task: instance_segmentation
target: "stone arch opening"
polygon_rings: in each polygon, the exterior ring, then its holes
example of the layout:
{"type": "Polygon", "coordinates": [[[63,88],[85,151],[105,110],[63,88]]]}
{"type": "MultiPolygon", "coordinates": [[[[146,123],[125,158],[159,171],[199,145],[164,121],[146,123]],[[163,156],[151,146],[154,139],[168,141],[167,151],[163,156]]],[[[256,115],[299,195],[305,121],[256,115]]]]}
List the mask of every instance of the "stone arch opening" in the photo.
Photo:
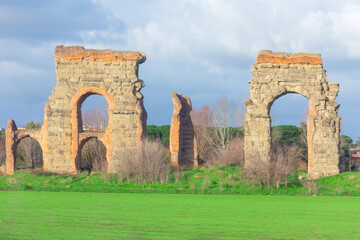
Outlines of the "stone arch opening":
{"type": "Polygon", "coordinates": [[[308,144],[312,144],[308,139],[307,129],[308,130],[307,124],[309,116],[309,106],[310,100],[301,94],[292,92],[290,93],[282,94],[273,101],[270,105],[269,113],[271,124],[271,147],[272,151],[279,149],[283,151],[287,151],[295,154],[298,159],[297,167],[307,171],[308,161],[308,150],[313,148],[308,144]]]}
{"type": "Polygon", "coordinates": [[[296,101],[299,102],[306,99],[307,100],[309,104],[310,98],[302,93],[301,93],[294,91],[285,91],[281,93],[280,93],[272,98],[273,99],[268,102],[268,108],[267,106],[268,112],[268,114],[271,115],[271,112],[273,108],[274,103],[277,104],[285,98],[286,98],[291,101],[296,103],[294,98],[297,97],[295,98],[302,99],[296,101]]]}
{"type": "Polygon", "coordinates": [[[77,166],[77,167],[80,172],[84,171],[93,172],[107,172],[108,168],[108,162],[106,157],[107,153],[107,150],[103,142],[96,137],[89,137],[84,139],[80,142],[79,149],[80,155],[78,159],[77,166]]]}
{"type": "Polygon", "coordinates": [[[79,114],[79,120],[82,124],[82,132],[105,132],[108,125],[109,120],[109,116],[108,111],[109,105],[105,97],[101,95],[97,94],[93,94],[86,97],[86,98],[81,105],[81,114],[79,114]]]}
{"type": "MultiPolygon", "coordinates": [[[[114,101],[112,97],[103,89],[95,87],[87,87],[79,90],[73,97],[70,104],[71,110],[72,136],[72,151],[71,149],[72,171],[75,172],[79,172],[81,169],[80,165],[81,159],[81,144],[83,140],[92,137],[93,133],[88,133],[83,131],[83,124],[81,116],[81,109],[82,105],[86,99],[90,96],[95,95],[99,95],[103,96],[106,100],[108,104],[108,120],[107,127],[104,133],[98,133],[101,134],[97,137],[101,138],[103,143],[107,150],[106,156],[107,160],[107,166],[110,166],[111,166],[111,150],[112,146],[111,143],[112,125],[114,105],[114,101]]],[[[107,167],[108,171],[111,169],[107,167]]],[[[87,142],[85,140],[84,144],[87,142]]]]}
{"type": "Polygon", "coordinates": [[[247,109],[247,113],[245,117],[245,168],[250,165],[255,158],[263,162],[269,162],[271,149],[271,123],[270,110],[272,105],[275,100],[284,95],[290,93],[297,93],[302,95],[309,99],[309,113],[307,121],[308,162],[308,178],[316,178],[333,175],[339,173],[339,147],[340,119],[338,115],[339,104],[334,101],[339,91],[339,84],[327,82],[327,77],[322,66],[322,60],[320,54],[302,53],[279,53],[268,51],[262,51],[257,55],[256,64],[251,67],[253,76],[250,82],[250,98],[245,102],[247,109]]]}
{"type": "Polygon", "coordinates": [[[75,130],[79,133],[83,132],[83,128],[82,113],[81,108],[82,110],[82,106],[86,99],[90,97],[95,95],[104,97],[106,101],[108,106],[107,111],[108,120],[107,121],[107,127],[104,129],[106,133],[111,127],[112,125],[112,111],[114,108],[114,101],[112,97],[104,90],[100,88],[94,87],[90,87],[88,88],[84,88],[78,91],[73,97],[70,104],[71,110],[72,112],[71,117],[71,121],[73,126],[73,130],[75,130]]]}
{"type": "Polygon", "coordinates": [[[15,155],[14,168],[15,170],[43,168],[44,167],[43,152],[40,142],[34,138],[29,135],[27,135],[20,137],[14,144],[14,157],[15,155]]]}

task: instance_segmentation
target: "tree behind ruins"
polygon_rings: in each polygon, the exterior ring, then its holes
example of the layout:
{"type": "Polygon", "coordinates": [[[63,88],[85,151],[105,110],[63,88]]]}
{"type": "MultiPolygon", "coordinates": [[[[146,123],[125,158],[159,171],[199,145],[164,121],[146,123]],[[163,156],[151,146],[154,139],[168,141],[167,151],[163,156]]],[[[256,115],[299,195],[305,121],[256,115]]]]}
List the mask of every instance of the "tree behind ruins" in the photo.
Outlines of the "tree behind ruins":
{"type": "Polygon", "coordinates": [[[210,107],[206,105],[203,106],[199,109],[194,109],[191,113],[192,121],[193,121],[198,152],[200,161],[206,161],[222,154],[227,150],[230,143],[234,138],[243,137],[243,114],[240,107],[232,101],[230,101],[225,97],[221,97],[216,99],[215,103],[210,107]]]}

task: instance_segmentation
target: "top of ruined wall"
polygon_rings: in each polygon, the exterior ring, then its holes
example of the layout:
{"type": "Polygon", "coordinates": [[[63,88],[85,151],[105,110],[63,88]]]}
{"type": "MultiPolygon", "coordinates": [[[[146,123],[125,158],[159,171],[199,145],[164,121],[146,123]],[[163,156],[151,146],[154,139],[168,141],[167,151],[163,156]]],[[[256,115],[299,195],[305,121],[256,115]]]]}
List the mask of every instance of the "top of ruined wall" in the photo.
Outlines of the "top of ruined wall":
{"type": "Polygon", "coordinates": [[[171,96],[174,104],[174,113],[176,117],[180,115],[181,117],[186,116],[191,112],[192,108],[192,104],[190,98],[187,96],[179,94],[175,92],[171,92],[171,96]]]}
{"type": "Polygon", "coordinates": [[[275,64],[280,64],[284,65],[293,64],[299,64],[318,65],[322,65],[322,62],[321,55],[317,53],[307,53],[303,52],[297,53],[291,53],[273,52],[269,50],[263,50],[261,51],[260,51],[256,59],[256,64],[264,63],[275,64]]]}
{"type": "Polygon", "coordinates": [[[146,56],[144,52],[122,51],[115,51],[108,49],[104,50],[86,49],[81,46],[74,46],[66,47],[61,45],[57,45],[55,49],[55,59],[68,61],[75,60],[79,60],[88,59],[93,61],[97,60],[106,61],[136,61],[140,64],[146,60],[146,56]]]}

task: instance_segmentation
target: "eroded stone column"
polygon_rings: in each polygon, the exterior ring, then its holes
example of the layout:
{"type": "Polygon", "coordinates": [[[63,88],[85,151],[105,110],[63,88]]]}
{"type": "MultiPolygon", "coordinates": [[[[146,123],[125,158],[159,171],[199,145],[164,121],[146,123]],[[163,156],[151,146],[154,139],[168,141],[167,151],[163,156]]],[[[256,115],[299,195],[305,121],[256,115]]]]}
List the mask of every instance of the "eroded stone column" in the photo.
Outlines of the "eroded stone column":
{"type": "Polygon", "coordinates": [[[6,156],[6,163],[5,161],[6,169],[6,174],[12,174],[15,172],[16,150],[16,135],[17,127],[14,121],[15,120],[10,119],[8,122],[7,127],[5,131],[5,136],[6,156]]]}
{"type": "Polygon", "coordinates": [[[172,117],[170,132],[170,141],[171,163],[174,166],[198,166],[198,160],[194,129],[190,114],[192,107],[190,98],[184,95],[179,94],[172,92],[171,94],[174,105],[174,109],[172,117]]]}

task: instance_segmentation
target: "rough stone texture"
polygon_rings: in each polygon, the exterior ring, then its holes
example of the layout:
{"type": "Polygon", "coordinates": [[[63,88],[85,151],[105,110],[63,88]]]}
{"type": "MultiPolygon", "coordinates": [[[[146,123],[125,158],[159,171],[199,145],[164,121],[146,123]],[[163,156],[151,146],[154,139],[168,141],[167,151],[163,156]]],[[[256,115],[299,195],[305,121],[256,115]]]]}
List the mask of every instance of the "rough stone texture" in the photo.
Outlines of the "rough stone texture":
{"type": "Polygon", "coordinates": [[[253,76],[250,82],[250,99],[246,100],[247,112],[245,119],[245,167],[251,164],[251,160],[255,158],[259,158],[263,161],[269,161],[270,150],[271,146],[271,125],[270,110],[273,103],[276,99],[288,93],[297,93],[302,95],[309,99],[309,103],[310,109],[307,123],[308,125],[308,148],[309,162],[308,166],[309,178],[318,178],[338,174],[339,170],[338,166],[339,162],[339,144],[340,118],[338,115],[339,104],[334,101],[339,91],[339,83],[327,83],[325,71],[322,66],[322,62],[320,54],[297,53],[298,54],[284,53],[274,53],[270,51],[261,51],[259,54],[255,64],[251,68],[253,76]]]}
{"type": "Polygon", "coordinates": [[[192,109],[192,106],[190,98],[184,95],[179,94],[172,92],[171,94],[174,106],[174,108],[171,122],[170,135],[170,141],[171,163],[174,166],[198,166],[198,160],[195,137],[194,128],[191,118],[190,113],[192,109]]]}
{"type": "MultiPolygon", "coordinates": [[[[119,165],[113,156],[117,156],[125,148],[134,148],[141,142],[146,130],[146,112],[143,105],[143,95],[139,92],[144,85],[142,80],[138,79],[138,66],[146,60],[145,54],[140,52],[129,52],[85,49],[79,46],[71,47],[57,46],[55,50],[55,68],[57,75],[57,82],[48,103],[45,104],[45,110],[44,123],[40,131],[32,133],[39,142],[43,150],[44,170],[55,172],[78,172],[79,168],[81,149],[82,144],[91,138],[97,138],[107,147],[107,156],[108,172],[115,172],[119,165]],[[95,94],[104,95],[109,105],[108,113],[109,117],[109,122],[105,133],[82,133],[81,106],[87,97],[95,94]]],[[[10,122],[6,131],[7,151],[7,173],[13,173],[15,164],[12,155],[16,149],[16,144],[20,136],[15,125],[10,122]]]]}

